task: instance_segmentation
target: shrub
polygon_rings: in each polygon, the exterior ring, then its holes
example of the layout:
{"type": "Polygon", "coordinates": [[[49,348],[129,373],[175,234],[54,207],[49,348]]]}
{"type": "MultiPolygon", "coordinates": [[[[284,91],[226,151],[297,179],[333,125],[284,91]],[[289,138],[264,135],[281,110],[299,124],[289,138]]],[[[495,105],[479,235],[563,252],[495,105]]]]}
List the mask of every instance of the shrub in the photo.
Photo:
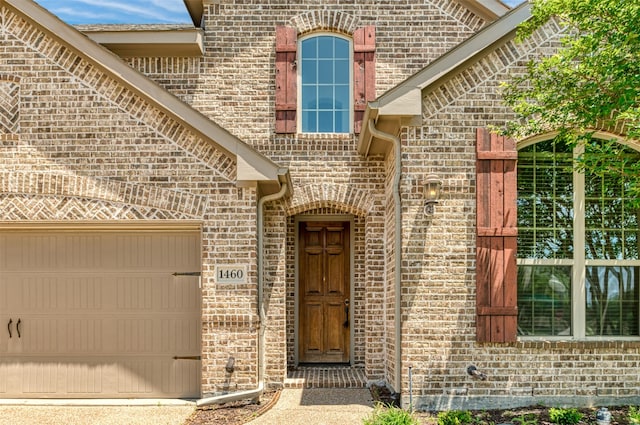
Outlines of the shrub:
{"type": "Polygon", "coordinates": [[[549,413],[550,421],[559,425],[575,425],[581,420],[583,416],[577,409],[573,408],[550,408],[549,413]]]}
{"type": "Polygon", "coordinates": [[[410,413],[400,408],[384,404],[378,403],[369,417],[363,419],[363,425],[419,425],[418,419],[410,413]]]}
{"type": "Polygon", "coordinates": [[[437,421],[438,425],[463,425],[471,423],[473,419],[470,412],[468,411],[450,410],[452,411],[447,411],[439,412],[437,417],[437,421]]]}
{"type": "Polygon", "coordinates": [[[629,423],[635,425],[640,425],[640,408],[636,406],[630,406],[629,409],[628,413],[629,419],[629,423]]]}
{"type": "Polygon", "coordinates": [[[517,424],[518,425],[537,425],[538,421],[535,415],[535,414],[530,413],[528,414],[524,414],[520,416],[512,418],[511,421],[517,424]]]}

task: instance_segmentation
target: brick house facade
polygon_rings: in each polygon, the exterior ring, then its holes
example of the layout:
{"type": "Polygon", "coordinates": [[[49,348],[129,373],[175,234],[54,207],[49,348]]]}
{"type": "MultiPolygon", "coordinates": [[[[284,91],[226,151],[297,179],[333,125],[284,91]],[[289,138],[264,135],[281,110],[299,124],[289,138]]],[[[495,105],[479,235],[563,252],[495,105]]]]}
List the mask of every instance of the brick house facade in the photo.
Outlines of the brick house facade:
{"type": "MultiPolygon", "coordinates": [[[[513,287],[507,288],[497,305],[484,305],[482,285],[476,255],[481,239],[477,192],[478,129],[505,123],[513,115],[501,102],[499,83],[522,70],[530,58],[554,52],[561,29],[551,22],[523,44],[513,41],[516,25],[529,17],[526,4],[511,11],[499,2],[466,0],[375,1],[186,0],[195,28],[142,27],[125,28],[69,27],[30,0],[5,0],[2,4],[0,155],[0,193],[2,265],[10,274],[0,287],[0,315],[12,334],[0,347],[0,397],[168,396],[198,398],[283,384],[289,371],[301,365],[335,363],[362,370],[368,381],[383,381],[409,402],[408,368],[412,370],[413,404],[425,408],[481,408],[534,404],[638,403],[640,386],[636,370],[640,357],[639,339],[516,338],[513,287]],[[317,35],[338,36],[347,43],[351,76],[347,132],[304,131],[302,117],[302,41],[317,35]],[[63,313],[55,306],[71,304],[72,294],[32,302],[26,291],[43,283],[25,276],[31,266],[63,293],[64,282],[95,273],[109,289],[97,289],[97,308],[82,302],[77,313],[63,313]],[[46,334],[37,319],[59,323],[71,335],[104,335],[105,339],[81,349],[28,336],[46,334]],[[74,267],[72,242],[66,236],[76,234],[96,253],[108,252],[111,234],[129,255],[104,266],[88,254],[74,267]],[[425,212],[425,176],[437,175],[443,185],[432,215],[425,212]],[[192,37],[188,47],[131,43],[146,30],[163,39],[192,37]],[[87,364],[100,371],[106,356],[117,364],[118,383],[113,386],[95,373],[83,372],[87,364]],[[28,366],[19,366],[24,355],[43,364],[34,373],[44,385],[20,386],[28,366]],[[176,233],[194,247],[195,257],[173,264],[176,233]],[[36,258],[51,255],[65,265],[66,280],[50,277],[62,272],[44,260],[25,261],[28,252],[36,258]],[[79,376],[92,385],[58,384],[60,374],[79,376]],[[97,323],[93,331],[74,327],[78,317],[97,323]],[[466,372],[471,364],[489,377],[477,380],[466,372]],[[162,298],[196,300],[169,308],[162,298]],[[107,317],[114,312],[127,319],[112,325],[107,317]],[[133,307],[108,300],[138,299],[133,307]],[[154,247],[170,252],[156,262],[154,247]],[[167,291],[154,296],[156,279],[167,291]],[[13,336],[19,319],[24,339],[13,336]],[[49,368],[52,357],[66,367],[49,368]],[[118,274],[126,262],[127,277],[118,274]]],[[[516,258],[506,253],[505,270],[516,258]]],[[[509,270],[500,279],[516,280],[509,270]]],[[[503,246],[511,243],[505,230],[503,246]]]]}

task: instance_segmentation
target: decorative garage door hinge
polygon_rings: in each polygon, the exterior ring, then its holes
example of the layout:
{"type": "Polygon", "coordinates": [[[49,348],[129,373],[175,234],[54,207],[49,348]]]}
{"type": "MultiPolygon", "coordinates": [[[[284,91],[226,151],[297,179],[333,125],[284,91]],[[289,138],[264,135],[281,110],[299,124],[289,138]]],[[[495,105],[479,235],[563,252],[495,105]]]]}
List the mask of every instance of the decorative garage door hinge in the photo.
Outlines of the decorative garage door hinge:
{"type": "Polygon", "coordinates": [[[201,276],[201,272],[175,272],[171,275],[176,276],[201,276]]]}
{"type": "Polygon", "coordinates": [[[174,356],[173,359],[176,360],[201,360],[201,356],[174,356]]]}

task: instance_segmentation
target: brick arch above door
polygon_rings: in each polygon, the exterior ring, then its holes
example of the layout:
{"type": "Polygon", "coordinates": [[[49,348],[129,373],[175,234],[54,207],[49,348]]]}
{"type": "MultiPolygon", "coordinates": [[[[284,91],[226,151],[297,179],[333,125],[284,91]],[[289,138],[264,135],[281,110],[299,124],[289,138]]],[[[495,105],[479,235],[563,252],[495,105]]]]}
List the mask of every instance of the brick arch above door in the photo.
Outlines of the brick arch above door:
{"type": "Polygon", "coordinates": [[[311,210],[329,207],[337,209],[343,213],[350,214],[357,216],[366,216],[374,211],[376,197],[371,192],[355,188],[347,184],[312,184],[298,187],[296,186],[293,197],[288,200],[286,207],[287,215],[292,216],[311,210]]]}

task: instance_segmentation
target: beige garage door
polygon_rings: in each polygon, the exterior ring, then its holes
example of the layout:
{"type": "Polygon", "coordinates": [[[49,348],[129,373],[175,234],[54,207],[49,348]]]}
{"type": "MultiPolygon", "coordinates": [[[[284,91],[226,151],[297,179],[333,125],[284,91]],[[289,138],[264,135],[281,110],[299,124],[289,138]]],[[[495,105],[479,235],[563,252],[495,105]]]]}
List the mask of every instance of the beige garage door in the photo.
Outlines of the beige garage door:
{"type": "Polygon", "coordinates": [[[150,231],[37,231],[2,231],[0,235],[0,398],[23,397],[97,398],[126,397],[200,397],[200,299],[199,278],[192,274],[200,270],[200,238],[198,232],[150,231]]]}

